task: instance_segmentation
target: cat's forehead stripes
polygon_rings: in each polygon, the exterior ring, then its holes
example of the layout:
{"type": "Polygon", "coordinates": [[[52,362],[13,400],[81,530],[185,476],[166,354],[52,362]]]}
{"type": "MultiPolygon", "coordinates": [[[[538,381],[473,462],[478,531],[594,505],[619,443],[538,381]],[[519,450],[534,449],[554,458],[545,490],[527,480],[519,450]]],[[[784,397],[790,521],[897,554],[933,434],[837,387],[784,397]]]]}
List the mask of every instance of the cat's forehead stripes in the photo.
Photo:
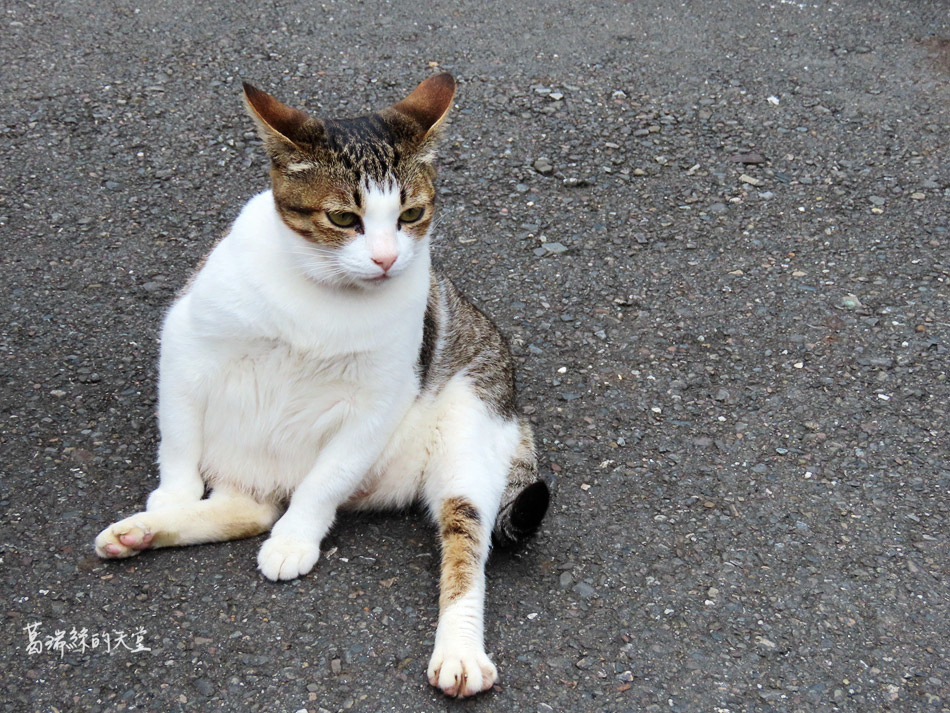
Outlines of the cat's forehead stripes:
{"type": "Polygon", "coordinates": [[[325,121],[326,133],[326,146],[333,159],[339,162],[342,168],[360,178],[372,180],[380,184],[384,183],[398,165],[401,157],[400,152],[397,147],[398,137],[392,126],[378,114],[353,119],[325,121]]]}
{"type": "Polygon", "coordinates": [[[427,201],[435,194],[430,185],[435,174],[427,162],[428,156],[421,156],[416,152],[411,133],[405,122],[391,115],[374,114],[353,119],[324,120],[325,131],[320,144],[306,151],[301,147],[291,160],[273,162],[273,167],[277,174],[291,182],[330,181],[352,193],[355,205],[360,207],[367,182],[398,189],[403,202],[409,199],[427,201]]]}

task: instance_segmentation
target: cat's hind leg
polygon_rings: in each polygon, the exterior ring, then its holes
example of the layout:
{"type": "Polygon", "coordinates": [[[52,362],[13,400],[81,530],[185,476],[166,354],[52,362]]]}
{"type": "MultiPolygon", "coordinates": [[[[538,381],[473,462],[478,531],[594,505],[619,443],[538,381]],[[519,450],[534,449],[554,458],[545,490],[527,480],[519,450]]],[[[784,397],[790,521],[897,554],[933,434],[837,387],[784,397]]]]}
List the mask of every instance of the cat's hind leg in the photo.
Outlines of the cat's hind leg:
{"type": "Polygon", "coordinates": [[[450,696],[470,696],[491,688],[497,678],[497,671],[484,649],[484,631],[485,565],[490,547],[492,528],[510,466],[519,442],[518,422],[499,415],[477,397],[466,379],[457,377],[443,390],[434,436],[430,444],[430,457],[423,483],[423,497],[438,527],[441,547],[439,618],[434,648],[428,668],[428,681],[450,696]]]}
{"type": "Polygon", "coordinates": [[[259,501],[241,492],[224,488],[214,490],[208,498],[148,509],[117,522],[104,529],[95,540],[96,554],[105,559],[130,557],[146,549],[207,543],[253,536],[269,530],[280,514],[277,504],[259,501]]]}
{"type": "Polygon", "coordinates": [[[450,696],[470,696],[491,688],[497,679],[497,669],[484,650],[484,609],[485,587],[484,567],[487,557],[490,532],[485,528],[484,514],[464,496],[445,498],[440,508],[438,523],[442,548],[439,605],[439,618],[434,649],[427,670],[428,682],[450,696]]]}

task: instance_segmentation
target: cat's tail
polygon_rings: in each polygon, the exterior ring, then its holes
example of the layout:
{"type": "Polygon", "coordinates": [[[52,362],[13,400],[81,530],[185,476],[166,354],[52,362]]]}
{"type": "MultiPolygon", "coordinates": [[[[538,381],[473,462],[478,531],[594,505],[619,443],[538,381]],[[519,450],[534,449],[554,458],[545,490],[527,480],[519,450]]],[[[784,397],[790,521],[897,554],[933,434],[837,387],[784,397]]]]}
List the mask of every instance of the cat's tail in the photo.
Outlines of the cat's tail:
{"type": "Polygon", "coordinates": [[[514,546],[535,534],[539,528],[548,508],[550,499],[550,490],[548,485],[539,475],[532,430],[527,420],[520,420],[521,434],[519,444],[508,474],[508,479],[492,534],[493,545],[501,548],[514,546]]]}

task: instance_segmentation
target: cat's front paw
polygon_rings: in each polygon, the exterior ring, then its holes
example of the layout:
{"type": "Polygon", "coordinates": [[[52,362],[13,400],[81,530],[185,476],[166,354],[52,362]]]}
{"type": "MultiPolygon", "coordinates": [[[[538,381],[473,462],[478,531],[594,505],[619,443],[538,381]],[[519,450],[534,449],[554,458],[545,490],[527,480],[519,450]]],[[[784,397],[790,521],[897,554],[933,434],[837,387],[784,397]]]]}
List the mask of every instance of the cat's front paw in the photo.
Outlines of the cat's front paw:
{"type": "Polygon", "coordinates": [[[154,534],[144,520],[144,517],[132,516],[109,526],[98,535],[95,541],[95,549],[98,556],[105,559],[122,558],[133,556],[152,545],[154,534]]]}
{"type": "Polygon", "coordinates": [[[147,500],[146,511],[152,511],[171,507],[175,507],[196,502],[201,499],[204,493],[204,485],[199,483],[193,487],[172,489],[160,487],[151,492],[147,500]]]}
{"type": "Polygon", "coordinates": [[[482,649],[441,647],[437,646],[433,653],[428,666],[428,679],[430,684],[441,689],[446,695],[462,697],[472,696],[491,688],[498,679],[497,669],[482,649]]]}
{"type": "Polygon", "coordinates": [[[308,573],[313,567],[319,558],[320,552],[318,544],[306,540],[284,536],[271,536],[263,545],[258,555],[258,566],[263,575],[272,581],[293,579],[308,573]]]}

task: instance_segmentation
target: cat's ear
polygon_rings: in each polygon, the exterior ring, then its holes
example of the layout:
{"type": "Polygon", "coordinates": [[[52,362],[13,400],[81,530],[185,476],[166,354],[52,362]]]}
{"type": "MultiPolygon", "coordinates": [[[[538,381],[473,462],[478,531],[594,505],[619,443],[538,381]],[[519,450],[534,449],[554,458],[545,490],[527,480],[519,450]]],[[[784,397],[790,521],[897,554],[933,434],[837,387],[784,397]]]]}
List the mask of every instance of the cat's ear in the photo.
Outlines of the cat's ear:
{"type": "Polygon", "coordinates": [[[390,107],[416,122],[423,139],[436,135],[451,107],[456,89],[456,83],[453,77],[447,73],[442,73],[428,78],[418,85],[408,97],[390,107]]]}
{"type": "Polygon", "coordinates": [[[269,94],[245,82],[243,84],[245,105],[257,128],[259,134],[271,158],[277,161],[291,153],[312,149],[324,136],[324,124],[303,111],[287,106],[269,94]]]}

